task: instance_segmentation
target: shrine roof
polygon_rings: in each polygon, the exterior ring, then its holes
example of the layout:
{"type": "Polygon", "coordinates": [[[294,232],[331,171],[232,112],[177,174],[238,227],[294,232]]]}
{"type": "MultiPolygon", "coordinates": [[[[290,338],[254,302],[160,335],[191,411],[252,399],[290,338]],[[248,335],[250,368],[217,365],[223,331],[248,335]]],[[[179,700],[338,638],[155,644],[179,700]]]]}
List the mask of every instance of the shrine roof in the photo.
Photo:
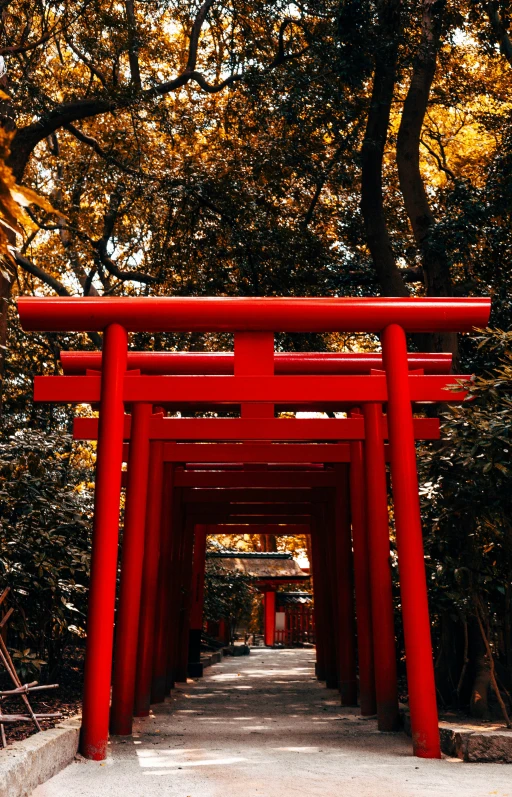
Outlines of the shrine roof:
{"type": "Polygon", "coordinates": [[[287,580],[308,579],[309,575],[303,572],[297,561],[294,560],[291,554],[283,552],[256,552],[229,550],[231,551],[207,552],[207,558],[218,560],[226,571],[243,573],[247,575],[258,579],[287,580]]]}

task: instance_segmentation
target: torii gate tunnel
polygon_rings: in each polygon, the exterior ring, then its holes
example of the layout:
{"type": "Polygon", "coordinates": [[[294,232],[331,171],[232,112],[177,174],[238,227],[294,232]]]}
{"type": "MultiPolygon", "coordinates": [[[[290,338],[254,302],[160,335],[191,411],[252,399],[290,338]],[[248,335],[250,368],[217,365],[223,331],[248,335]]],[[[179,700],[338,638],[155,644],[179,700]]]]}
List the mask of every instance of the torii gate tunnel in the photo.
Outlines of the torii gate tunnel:
{"type": "Polygon", "coordinates": [[[270,298],[19,298],[18,307],[23,329],[43,331],[104,331],[103,352],[61,353],[65,376],[35,378],[35,401],[88,403],[99,408],[99,418],[75,418],[75,438],[98,439],[93,537],[82,721],[81,752],[96,761],[106,756],[108,732],[131,734],[132,717],[148,714],[151,702],[162,702],[174,682],[186,678],[187,658],[197,662],[201,624],[206,533],[311,533],[318,678],[339,689],[343,705],[360,705],[362,714],[377,713],[379,730],[395,730],[399,721],[387,503],[386,460],[390,461],[414,755],[440,758],[439,736],[414,440],[439,438],[438,420],[413,416],[431,402],[460,402],[465,398],[464,377],[450,374],[450,355],[407,353],[406,333],[464,331],[487,326],[490,299],[270,298]],[[383,355],[274,353],[275,332],[355,332],[380,334],[383,355]],[[128,352],[128,332],[233,332],[234,354],[128,352]],[[120,500],[124,485],[126,494],[118,608],[115,616],[120,500]],[[165,417],[168,410],[238,411],[239,417],[165,417]],[[282,418],[279,412],[305,410],[347,412],[347,418],[282,418]]]}

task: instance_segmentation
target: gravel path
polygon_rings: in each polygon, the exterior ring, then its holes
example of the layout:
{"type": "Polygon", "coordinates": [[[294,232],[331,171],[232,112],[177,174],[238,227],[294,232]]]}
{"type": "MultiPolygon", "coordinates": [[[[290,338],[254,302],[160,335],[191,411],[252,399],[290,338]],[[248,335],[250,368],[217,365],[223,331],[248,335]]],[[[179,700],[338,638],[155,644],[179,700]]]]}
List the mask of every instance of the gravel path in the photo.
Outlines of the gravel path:
{"type": "Polygon", "coordinates": [[[133,738],[113,737],[107,762],[75,762],[32,793],[34,797],[221,797],[427,797],[512,797],[512,767],[498,764],[467,764],[455,759],[428,761],[411,757],[410,740],[401,734],[379,734],[374,719],[362,720],[355,711],[340,708],[337,691],[327,690],[313,676],[314,651],[253,649],[250,657],[229,658],[207,670],[204,678],[178,687],[166,704],[156,707],[151,717],[137,721],[133,738]]]}

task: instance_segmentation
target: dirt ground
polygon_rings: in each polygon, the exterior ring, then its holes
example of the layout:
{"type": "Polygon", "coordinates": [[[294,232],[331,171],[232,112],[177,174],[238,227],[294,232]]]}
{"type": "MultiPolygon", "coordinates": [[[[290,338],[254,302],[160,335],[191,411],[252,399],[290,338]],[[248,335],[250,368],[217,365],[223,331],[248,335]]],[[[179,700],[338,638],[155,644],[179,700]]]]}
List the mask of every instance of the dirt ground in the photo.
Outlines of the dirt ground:
{"type": "Polygon", "coordinates": [[[249,657],[229,658],[207,670],[204,678],[178,687],[166,704],[156,707],[151,717],[137,721],[133,738],[113,737],[107,762],[77,761],[35,791],[32,797],[134,797],[280,797],[480,797],[512,797],[512,767],[498,764],[466,764],[457,759],[423,760],[411,756],[411,742],[404,734],[379,734],[374,719],[362,720],[355,710],[341,709],[338,693],[327,689],[313,678],[314,650],[253,650],[249,657]]]}

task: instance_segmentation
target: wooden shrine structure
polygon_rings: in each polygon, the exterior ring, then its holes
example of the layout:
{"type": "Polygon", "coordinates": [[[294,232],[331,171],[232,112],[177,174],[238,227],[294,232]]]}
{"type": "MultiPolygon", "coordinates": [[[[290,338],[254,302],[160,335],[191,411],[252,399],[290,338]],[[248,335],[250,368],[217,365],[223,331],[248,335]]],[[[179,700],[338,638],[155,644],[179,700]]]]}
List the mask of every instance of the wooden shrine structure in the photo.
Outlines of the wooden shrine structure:
{"type": "Polygon", "coordinates": [[[92,561],[88,617],[81,750],[87,758],[105,758],[109,726],[113,733],[130,734],[132,717],[147,714],[151,703],[163,700],[174,682],[186,678],[189,643],[201,600],[197,577],[204,565],[205,526],[214,526],[218,533],[245,533],[256,525],[260,534],[311,534],[318,678],[339,689],[343,705],[360,705],[362,714],[377,713],[380,730],[395,730],[398,720],[395,644],[389,556],[386,462],[390,461],[414,754],[423,757],[441,757],[416,468],[415,440],[439,437],[438,420],[413,416],[430,402],[462,402],[468,376],[451,375],[449,355],[408,355],[406,334],[466,330],[487,325],[490,309],[489,299],[285,298],[58,298],[20,298],[18,308],[24,330],[103,331],[103,353],[62,353],[64,376],[35,377],[35,401],[88,404],[99,409],[99,418],[76,418],[75,437],[98,440],[92,561]],[[380,334],[383,356],[275,353],[275,332],[359,332],[380,334]],[[128,352],[128,332],[234,332],[233,354],[128,352]],[[125,511],[118,610],[115,614],[122,462],[127,461],[125,511]],[[182,411],[236,413],[238,417],[178,417],[182,411]],[[303,410],[328,412],[335,417],[312,418],[278,417],[303,410]]]}
{"type": "MultiPolygon", "coordinates": [[[[264,645],[272,647],[278,641],[282,643],[286,641],[284,632],[287,626],[286,621],[282,629],[276,628],[279,595],[276,591],[279,585],[308,581],[310,577],[309,573],[305,573],[294,559],[291,553],[264,551],[221,550],[208,552],[205,558],[217,561],[227,572],[239,572],[251,577],[254,585],[263,596],[264,645]]],[[[191,627],[189,654],[189,664],[198,662],[197,642],[194,646],[191,627]],[[191,660],[191,653],[196,656],[191,660]]],[[[197,577],[193,572],[193,584],[198,584],[202,571],[198,569],[197,577]]],[[[240,527],[244,527],[243,534],[252,527],[238,523],[240,527]]],[[[309,534],[309,525],[294,523],[295,526],[302,525],[306,527],[309,534]]],[[[298,623],[293,623],[293,627],[297,626],[297,642],[298,640],[298,623]]],[[[292,533],[287,526],[281,523],[287,530],[288,534],[292,533]]],[[[286,612],[282,602],[283,618],[286,612]]],[[[254,532],[259,533],[258,527],[254,526],[254,532]]],[[[311,624],[304,622],[304,626],[309,628],[311,624]]],[[[276,516],[277,521],[283,517],[276,516]]],[[[206,534],[210,530],[207,525],[206,534]]],[[[197,619],[202,621],[202,615],[197,619]]],[[[300,619],[294,616],[294,620],[300,619]]],[[[287,625],[291,628],[291,622],[287,625]]]]}

